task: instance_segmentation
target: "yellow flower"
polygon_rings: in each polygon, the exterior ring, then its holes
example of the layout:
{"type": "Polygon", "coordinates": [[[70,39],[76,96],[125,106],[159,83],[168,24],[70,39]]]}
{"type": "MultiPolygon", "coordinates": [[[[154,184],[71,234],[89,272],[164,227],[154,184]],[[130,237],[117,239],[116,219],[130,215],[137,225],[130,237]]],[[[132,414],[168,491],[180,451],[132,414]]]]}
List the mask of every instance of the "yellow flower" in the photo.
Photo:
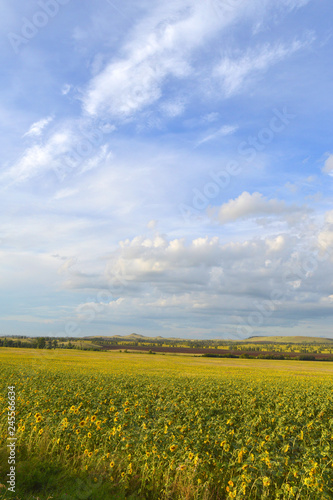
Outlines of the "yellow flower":
{"type": "Polygon", "coordinates": [[[91,418],[91,422],[94,422],[96,419],[97,418],[96,415],[93,415],[91,418]]]}
{"type": "Polygon", "coordinates": [[[190,460],[192,460],[194,456],[192,452],[190,452],[188,456],[190,460]]]}
{"type": "Polygon", "coordinates": [[[39,434],[41,435],[43,433],[43,429],[40,429],[39,434]]]}
{"type": "Polygon", "coordinates": [[[71,406],[70,411],[74,411],[75,410],[75,406],[73,406],[75,405],[71,406]]]}
{"type": "Polygon", "coordinates": [[[93,454],[93,452],[89,452],[88,457],[91,457],[93,454]]]}
{"type": "Polygon", "coordinates": [[[146,452],[146,456],[149,457],[150,455],[150,454],[147,450],[146,452]]]}
{"type": "Polygon", "coordinates": [[[86,456],[89,452],[89,450],[87,449],[86,450],[85,448],[84,453],[86,456]]]}
{"type": "Polygon", "coordinates": [[[91,434],[92,433],[88,432],[88,438],[91,438],[91,434]]]}
{"type": "Polygon", "coordinates": [[[76,429],[76,434],[79,434],[80,433],[80,429],[76,429]]]}
{"type": "Polygon", "coordinates": [[[110,464],[110,467],[113,468],[115,464],[113,460],[110,464]]]}
{"type": "Polygon", "coordinates": [[[127,413],[131,410],[129,408],[125,408],[124,411],[126,413],[127,413]]]}
{"type": "Polygon", "coordinates": [[[66,450],[69,450],[70,446],[68,444],[66,447],[66,450]]]}
{"type": "Polygon", "coordinates": [[[36,422],[40,422],[42,419],[41,415],[40,417],[39,415],[36,419],[36,422]]]}
{"type": "Polygon", "coordinates": [[[81,427],[85,426],[86,424],[86,423],[84,420],[80,422],[79,425],[81,427]]]}
{"type": "Polygon", "coordinates": [[[268,487],[271,483],[271,480],[267,477],[263,477],[263,483],[264,487],[268,487]]]}
{"type": "Polygon", "coordinates": [[[171,445],[170,448],[171,453],[172,452],[176,450],[177,446],[176,448],[176,445],[171,445]]]}
{"type": "Polygon", "coordinates": [[[124,477],[125,476],[125,472],[122,472],[121,475],[121,477],[124,477]]]}
{"type": "Polygon", "coordinates": [[[182,464],[184,465],[180,465],[179,468],[179,470],[185,470],[186,469],[186,465],[182,464]]]}

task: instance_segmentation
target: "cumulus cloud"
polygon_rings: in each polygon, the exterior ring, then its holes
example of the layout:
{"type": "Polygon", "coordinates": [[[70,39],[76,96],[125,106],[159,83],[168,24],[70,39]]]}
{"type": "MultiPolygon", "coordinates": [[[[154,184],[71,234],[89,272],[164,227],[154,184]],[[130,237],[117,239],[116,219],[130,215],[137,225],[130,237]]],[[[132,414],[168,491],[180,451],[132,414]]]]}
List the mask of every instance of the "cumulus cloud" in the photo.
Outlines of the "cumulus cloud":
{"type": "MultiPolygon", "coordinates": [[[[120,242],[119,247],[109,256],[104,278],[110,300],[88,301],[80,306],[80,314],[86,309],[99,309],[102,317],[114,322],[127,321],[134,317],[137,322],[150,320],[161,331],[163,327],[182,324],[188,327],[208,328],[214,324],[214,329],[244,322],[254,314],[264,310],[271,313],[262,315],[262,326],[290,326],[292,321],[296,325],[307,317],[328,316],[333,314],[325,297],[331,295],[330,280],[327,269],[333,265],[312,250],[303,248],[297,238],[286,234],[281,234],[260,239],[256,238],[241,242],[222,243],[218,237],[201,237],[187,241],[183,238],[170,239],[165,235],[156,234],[150,238],[140,236],[120,242]],[[279,297],[273,304],[272,297],[279,297]]],[[[84,284],[93,290],[95,278],[93,276],[84,284]]],[[[96,281],[96,296],[100,293],[96,281]]]]}
{"type": "MultiPolygon", "coordinates": [[[[299,211],[299,207],[287,205],[285,201],[281,201],[276,199],[268,199],[258,192],[251,193],[244,191],[238,198],[229,201],[221,206],[218,211],[217,217],[220,223],[223,224],[236,221],[238,219],[247,218],[257,216],[275,216],[283,214],[291,214],[292,212],[299,211]]],[[[208,209],[208,214],[213,215],[216,210],[214,209],[208,209]]]]}

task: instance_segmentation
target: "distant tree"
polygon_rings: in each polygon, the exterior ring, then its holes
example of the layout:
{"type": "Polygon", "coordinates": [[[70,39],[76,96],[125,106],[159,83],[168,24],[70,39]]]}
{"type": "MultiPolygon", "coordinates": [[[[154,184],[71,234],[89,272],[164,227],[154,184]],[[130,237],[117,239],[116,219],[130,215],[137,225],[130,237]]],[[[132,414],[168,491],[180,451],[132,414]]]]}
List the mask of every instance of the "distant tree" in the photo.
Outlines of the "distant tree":
{"type": "Polygon", "coordinates": [[[42,349],[45,348],[46,344],[46,341],[44,337],[39,337],[37,340],[37,347],[38,349],[42,349]]]}

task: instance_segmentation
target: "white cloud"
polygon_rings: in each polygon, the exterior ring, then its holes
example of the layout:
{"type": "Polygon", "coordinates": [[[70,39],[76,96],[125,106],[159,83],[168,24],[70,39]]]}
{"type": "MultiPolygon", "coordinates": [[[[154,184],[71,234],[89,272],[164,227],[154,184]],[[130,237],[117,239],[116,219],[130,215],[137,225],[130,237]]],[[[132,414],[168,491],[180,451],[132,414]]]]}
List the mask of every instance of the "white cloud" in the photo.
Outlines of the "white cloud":
{"type": "Polygon", "coordinates": [[[62,95],[67,95],[70,91],[72,88],[73,87],[69,84],[64,84],[62,88],[61,87],[61,91],[62,95]]]}
{"type": "Polygon", "coordinates": [[[105,111],[118,118],[125,118],[159,100],[162,95],[162,85],[167,76],[179,78],[183,78],[189,74],[190,67],[181,51],[175,50],[178,37],[177,33],[182,27],[182,22],[178,21],[167,26],[162,33],[151,33],[147,35],[146,40],[136,40],[128,49],[128,58],[112,62],[98,75],[91,81],[88,91],[84,99],[84,107],[88,113],[94,115],[105,111]]]}
{"type": "MultiPolygon", "coordinates": [[[[255,311],[266,311],[273,290],[282,297],[274,306],[272,314],[264,314],[262,320],[264,327],[275,325],[291,327],[290,319],[296,324],[306,318],[320,314],[327,317],[331,314],[330,308],[320,304],[331,293],[328,263],[316,257],[316,253],[300,247],[298,239],[282,233],[272,237],[222,244],[218,237],[200,237],[186,242],[184,238],[170,239],[159,234],[151,238],[140,236],[121,242],[118,248],[110,256],[105,276],[108,286],[108,293],[114,298],[104,306],[100,316],[106,321],[120,322],[134,320],[139,323],[150,321],[156,322],[160,331],[167,323],[171,329],[180,324],[189,327],[218,328],[225,324],[237,324],[241,315],[243,321],[255,311]],[[310,260],[315,263],[309,273],[310,260]]],[[[98,290],[98,281],[92,276],[84,286],[98,290]]],[[[101,305],[88,300],[84,307],[96,308],[101,305]]]]}
{"type": "MultiPolygon", "coordinates": [[[[150,16],[136,26],[122,52],[123,56],[110,62],[101,72],[92,79],[83,98],[83,103],[85,111],[92,115],[96,115],[107,112],[117,118],[124,119],[129,117],[160,100],[163,95],[163,86],[167,80],[189,78],[195,71],[191,65],[192,55],[197,48],[202,46],[238,16],[243,16],[243,11],[233,10],[222,18],[218,18],[213,12],[213,6],[208,3],[194,3],[186,1],[164,4],[153,8],[150,16]]],[[[172,107],[172,111],[180,113],[183,109],[178,105],[172,107]]]]}
{"type": "MultiPolygon", "coordinates": [[[[289,214],[300,209],[294,205],[292,206],[287,205],[284,201],[273,199],[269,200],[260,193],[258,191],[251,194],[245,191],[239,197],[224,204],[219,208],[217,216],[220,223],[223,224],[236,221],[237,219],[253,217],[254,216],[272,215],[289,214]]],[[[212,209],[208,209],[208,214],[212,216],[216,211],[216,209],[212,209]]]]}
{"type": "Polygon", "coordinates": [[[322,169],[323,172],[329,174],[330,176],[333,171],[333,154],[330,154],[327,158],[325,162],[324,166],[322,169]]]}
{"type": "Polygon", "coordinates": [[[221,80],[226,96],[229,96],[242,90],[242,87],[248,82],[249,78],[264,72],[272,66],[285,58],[290,56],[301,49],[308,46],[313,40],[312,34],[303,42],[296,40],[290,44],[286,45],[281,43],[271,46],[267,44],[255,50],[248,50],[246,54],[238,58],[234,57],[224,57],[215,70],[215,75],[221,80]]]}
{"type": "Polygon", "coordinates": [[[97,167],[112,159],[113,155],[105,141],[104,134],[108,134],[114,130],[112,126],[101,129],[96,128],[94,125],[86,125],[83,120],[74,120],[69,123],[64,123],[57,127],[57,131],[53,132],[45,142],[41,138],[38,143],[26,148],[19,159],[6,171],[2,175],[1,177],[15,183],[25,181],[35,176],[52,170],[60,182],[66,177],[74,173],[81,174],[97,167]]]}
{"type": "Polygon", "coordinates": [[[208,142],[222,136],[227,136],[233,134],[238,128],[237,126],[229,125],[224,125],[219,129],[215,132],[210,134],[202,139],[197,143],[197,147],[204,143],[208,142]]]}
{"type": "Polygon", "coordinates": [[[53,121],[53,118],[54,117],[50,116],[48,117],[40,120],[32,124],[30,128],[23,136],[23,137],[28,136],[40,136],[43,130],[47,125],[53,121]]]}
{"type": "Polygon", "coordinates": [[[68,131],[54,133],[47,141],[46,143],[32,146],[27,148],[21,157],[10,169],[4,176],[18,182],[24,181],[46,169],[56,168],[58,164],[57,160],[59,156],[70,150],[71,136],[68,131]]]}

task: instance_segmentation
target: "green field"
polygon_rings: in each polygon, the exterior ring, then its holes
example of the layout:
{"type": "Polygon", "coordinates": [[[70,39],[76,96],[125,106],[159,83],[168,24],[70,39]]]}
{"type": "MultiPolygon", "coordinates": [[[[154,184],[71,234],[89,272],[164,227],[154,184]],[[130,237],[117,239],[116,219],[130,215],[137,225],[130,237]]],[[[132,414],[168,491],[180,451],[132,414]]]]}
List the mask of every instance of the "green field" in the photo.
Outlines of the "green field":
{"type": "Polygon", "coordinates": [[[316,362],[228,359],[124,353],[0,348],[1,391],[0,450],[0,498],[20,500],[109,499],[214,500],[234,498],[239,499],[333,499],[333,464],[332,460],[333,428],[333,363],[316,362]],[[16,395],[16,493],[6,491],[6,476],[9,472],[7,442],[7,388],[14,384],[16,395]]]}

